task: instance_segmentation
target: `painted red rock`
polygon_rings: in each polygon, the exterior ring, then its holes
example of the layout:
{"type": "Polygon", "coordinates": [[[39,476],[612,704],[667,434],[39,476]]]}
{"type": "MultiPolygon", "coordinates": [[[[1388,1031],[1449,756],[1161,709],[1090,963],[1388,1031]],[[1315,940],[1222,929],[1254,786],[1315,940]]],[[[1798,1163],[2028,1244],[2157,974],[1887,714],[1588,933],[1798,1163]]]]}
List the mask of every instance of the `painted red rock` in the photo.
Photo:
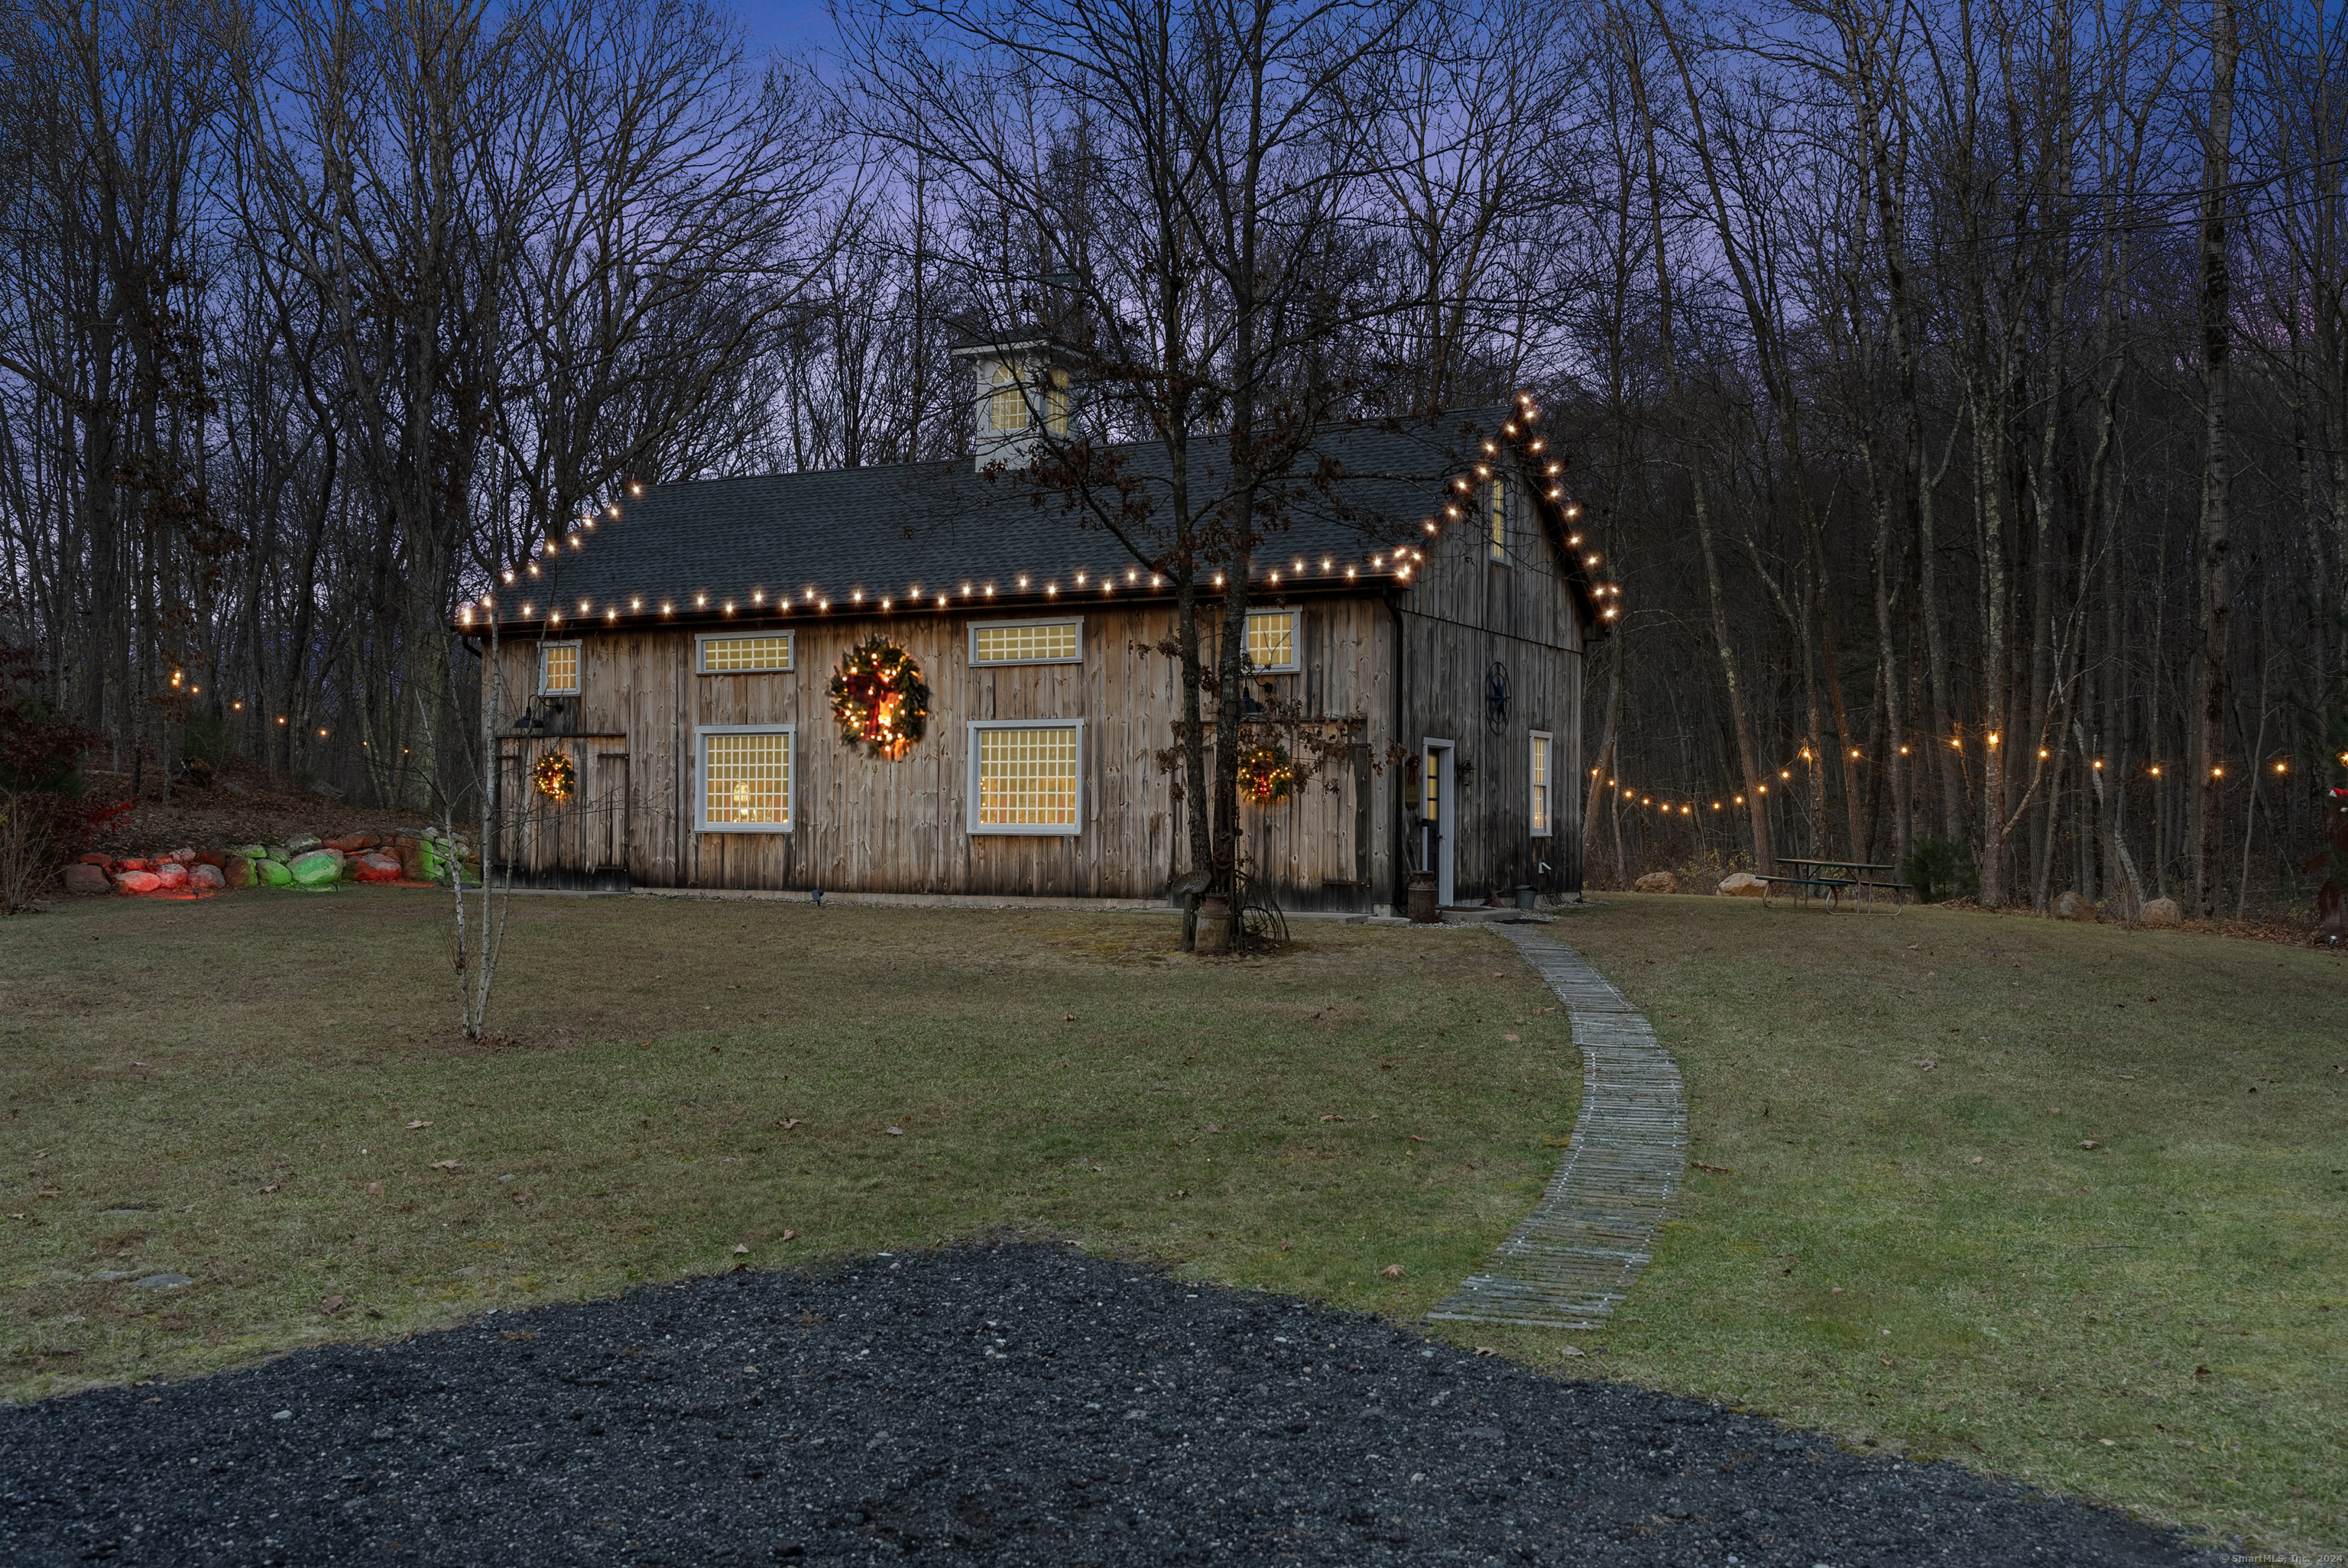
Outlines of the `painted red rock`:
{"type": "Polygon", "coordinates": [[[402,878],[402,866],[396,858],[377,854],[366,854],[358,856],[354,863],[356,867],[356,879],[365,882],[396,882],[402,878]]]}
{"type": "Polygon", "coordinates": [[[187,875],[188,886],[205,892],[224,890],[226,879],[222,871],[215,866],[200,863],[189,868],[187,875]]]}
{"type": "Polygon", "coordinates": [[[126,871],[116,879],[115,886],[122,896],[142,896],[159,891],[161,886],[160,878],[152,872],[142,869],[126,871]]]}
{"type": "Polygon", "coordinates": [[[360,834],[351,834],[325,841],[324,846],[341,851],[346,854],[355,854],[376,847],[379,841],[373,835],[360,834]]]}
{"type": "Polygon", "coordinates": [[[125,859],[119,864],[122,871],[145,873],[153,871],[153,865],[149,859],[134,857],[125,859]]]}
{"type": "Polygon", "coordinates": [[[182,846],[170,852],[167,858],[183,866],[192,863],[196,857],[196,853],[192,847],[182,846]]]}
{"type": "Polygon", "coordinates": [[[165,862],[158,867],[154,875],[157,878],[160,890],[175,890],[186,886],[189,881],[189,871],[185,865],[173,860],[165,862]]]}
{"type": "Polygon", "coordinates": [[[65,867],[65,887],[70,895],[102,895],[113,892],[113,886],[105,870],[98,866],[84,863],[75,863],[65,867]]]}

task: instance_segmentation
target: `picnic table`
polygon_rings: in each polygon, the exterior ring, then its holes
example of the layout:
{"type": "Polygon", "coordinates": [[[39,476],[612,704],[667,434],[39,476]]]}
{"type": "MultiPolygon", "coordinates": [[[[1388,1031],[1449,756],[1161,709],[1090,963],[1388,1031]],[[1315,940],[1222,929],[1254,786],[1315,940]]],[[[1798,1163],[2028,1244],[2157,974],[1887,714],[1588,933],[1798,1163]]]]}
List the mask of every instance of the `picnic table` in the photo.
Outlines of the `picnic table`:
{"type": "Polygon", "coordinates": [[[1770,891],[1780,886],[1790,887],[1800,902],[1823,895],[1832,909],[1846,890],[1855,890],[1859,900],[1870,902],[1877,894],[1890,893],[1893,900],[1893,913],[1898,914],[1909,886],[1897,879],[1897,865],[1887,863],[1863,863],[1852,859],[1777,856],[1777,865],[1786,875],[1765,876],[1764,905],[1767,906],[1770,891]]]}

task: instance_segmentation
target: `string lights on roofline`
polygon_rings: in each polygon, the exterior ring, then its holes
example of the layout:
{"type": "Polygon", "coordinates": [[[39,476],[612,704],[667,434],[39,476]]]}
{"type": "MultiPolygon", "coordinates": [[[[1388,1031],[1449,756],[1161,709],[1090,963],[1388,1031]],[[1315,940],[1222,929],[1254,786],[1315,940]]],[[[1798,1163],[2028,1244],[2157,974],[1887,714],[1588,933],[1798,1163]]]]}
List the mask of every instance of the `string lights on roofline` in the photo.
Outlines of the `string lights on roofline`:
{"type": "MultiPolygon", "coordinates": [[[[1425,550],[1394,545],[1354,559],[1292,558],[1285,566],[1256,563],[1250,571],[1268,587],[1302,587],[1319,579],[1333,587],[1382,576],[1406,586],[1427,559],[1425,550]]],[[[963,581],[958,595],[950,589],[927,594],[917,581],[901,597],[906,605],[950,612],[958,601],[972,606],[997,603],[1017,593],[1053,604],[1062,594],[1061,577],[1047,573],[1017,573],[1015,589],[993,580],[963,581]]],[[[504,587],[543,575],[536,557],[542,554],[561,559],[563,537],[580,552],[598,519],[618,520],[625,515],[618,500],[586,507],[562,536],[533,540],[523,562],[495,574],[504,587]]],[[[1544,455],[1548,444],[1533,432],[1540,410],[1529,392],[1518,394],[1515,413],[1500,424],[1500,437],[1519,447],[1528,468],[1541,481],[1560,481],[1566,465],[1544,455]]],[[[1587,551],[1572,568],[1588,603],[1601,624],[1620,619],[1621,585],[1595,579],[1600,555],[1587,551]]],[[[652,611],[641,594],[631,594],[623,612],[615,601],[601,605],[602,625],[617,628],[626,617],[675,617],[675,602],[664,600],[652,611]]],[[[769,606],[765,585],[753,585],[743,592],[752,614],[788,615],[795,606],[788,591],[777,591],[769,606]]],[[[1114,596],[1116,571],[1075,565],[1066,569],[1066,579],[1081,589],[1097,581],[1103,596],[1114,596]]],[[[849,588],[846,601],[861,610],[870,599],[883,612],[893,611],[901,596],[855,584],[849,588]]],[[[484,594],[478,609],[469,601],[458,610],[458,626],[468,630],[497,619],[495,594],[484,594]]],[[[1536,486],[1569,525],[1580,518],[1581,506],[1568,499],[1560,482],[1536,486]]],[[[1455,476],[1448,487],[1472,497],[1478,479],[1491,480],[1495,465],[1480,459],[1470,464],[1475,477],[1455,476]]],[[[1444,519],[1468,521],[1461,507],[1447,506],[1421,521],[1429,538],[1441,538],[1444,519]]],[[[808,584],[800,601],[819,614],[828,613],[837,594],[808,584]]],[[[718,618],[739,618],[741,603],[720,597],[718,618]]],[[[550,603],[541,625],[550,630],[562,623],[564,613],[550,603]]],[[[581,600],[577,618],[594,620],[597,604],[592,595],[581,600]]],[[[1483,459],[1500,456],[1500,440],[1487,439],[1478,443],[1483,459]]],[[[698,589],[691,601],[697,611],[710,610],[712,592],[698,589]]],[[[535,600],[524,600],[517,620],[525,623],[538,619],[535,600]]],[[[1148,589],[1164,592],[1170,585],[1161,572],[1148,575],[1148,589]]],[[[1126,588],[1141,590],[1139,569],[1126,567],[1126,588]]],[[[623,487],[632,499],[646,493],[642,481],[629,480],[623,487]]],[[[1572,531],[1565,542],[1570,552],[1581,550],[1584,536],[1572,531]]],[[[1212,586],[1223,589],[1227,574],[1216,572],[1212,586]]]]}

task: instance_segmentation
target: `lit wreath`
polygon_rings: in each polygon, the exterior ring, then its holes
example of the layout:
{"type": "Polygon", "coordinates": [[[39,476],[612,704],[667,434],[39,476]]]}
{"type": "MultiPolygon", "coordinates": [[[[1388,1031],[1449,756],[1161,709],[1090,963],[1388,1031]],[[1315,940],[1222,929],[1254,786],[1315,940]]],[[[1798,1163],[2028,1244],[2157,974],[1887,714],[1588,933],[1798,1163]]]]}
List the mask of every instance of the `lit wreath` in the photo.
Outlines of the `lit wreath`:
{"type": "Polygon", "coordinates": [[[828,685],[831,709],[844,743],[867,746],[876,754],[894,762],[924,735],[931,695],[918,667],[902,648],[876,636],[847,653],[828,685]]]}
{"type": "Polygon", "coordinates": [[[550,799],[558,802],[568,799],[575,791],[577,780],[574,764],[566,754],[556,751],[542,757],[532,766],[531,777],[534,787],[550,799]]]}
{"type": "Polygon", "coordinates": [[[1276,743],[1255,746],[1242,753],[1238,764],[1238,785],[1244,797],[1256,805],[1270,805],[1284,800],[1292,794],[1298,774],[1288,752],[1276,743]]]}

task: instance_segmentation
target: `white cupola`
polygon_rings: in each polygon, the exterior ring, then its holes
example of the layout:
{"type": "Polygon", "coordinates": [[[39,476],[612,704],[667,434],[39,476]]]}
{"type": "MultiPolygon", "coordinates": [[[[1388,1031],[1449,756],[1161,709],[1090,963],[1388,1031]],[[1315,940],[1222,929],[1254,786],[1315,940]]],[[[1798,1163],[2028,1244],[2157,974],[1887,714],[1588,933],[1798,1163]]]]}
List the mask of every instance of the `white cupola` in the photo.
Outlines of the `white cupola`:
{"type": "Polygon", "coordinates": [[[974,465],[981,471],[993,465],[1017,466],[1030,461],[1039,436],[1066,436],[1070,425],[1072,384],[1065,350],[1049,339],[982,343],[953,349],[953,357],[969,361],[974,372],[974,465]]]}

